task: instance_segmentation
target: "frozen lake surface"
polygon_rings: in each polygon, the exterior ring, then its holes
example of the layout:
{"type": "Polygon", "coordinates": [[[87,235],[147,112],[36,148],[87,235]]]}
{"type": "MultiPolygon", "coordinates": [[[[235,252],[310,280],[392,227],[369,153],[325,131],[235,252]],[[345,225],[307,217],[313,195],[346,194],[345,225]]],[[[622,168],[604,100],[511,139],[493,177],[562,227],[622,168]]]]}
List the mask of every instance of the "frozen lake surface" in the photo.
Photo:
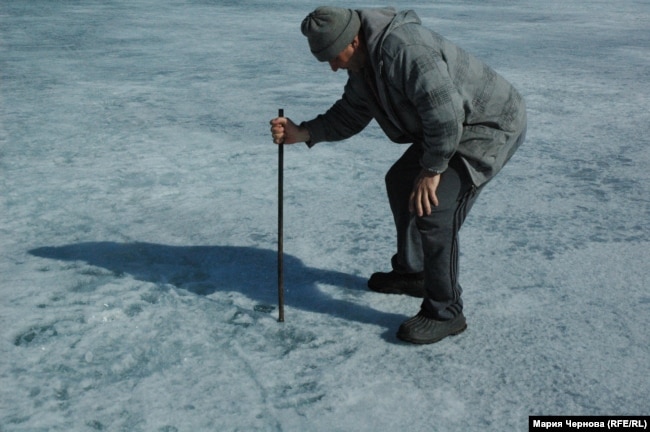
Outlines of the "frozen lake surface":
{"type": "MultiPolygon", "coordinates": [[[[314,61],[299,30],[300,20],[321,2],[303,1],[150,0],[93,2],[5,0],[0,7],[0,296],[0,431],[516,431],[527,430],[528,415],[649,415],[650,373],[650,169],[648,128],[650,97],[650,3],[642,0],[411,1],[398,6],[415,10],[425,23],[488,62],[521,90],[529,109],[528,139],[503,172],[485,189],[461,232],[461,271],[468,331],[430,346],[410,346],[394,337],[399,323],[417,312],[420,300],[372,293],[364,286],[371,272],[388,269],[394,249],[394,232],[382,177],[405,148],[388,142],[376,125],[344,143],[288,147],[285,152],[285,323],[276,322],[277,150],[269,137],[268,122],[280,109],[297,122],[323,112],[340,96],[346,76],[314,61]]],[[[352,7],[384,6],[361,0],[352,7]]]]}

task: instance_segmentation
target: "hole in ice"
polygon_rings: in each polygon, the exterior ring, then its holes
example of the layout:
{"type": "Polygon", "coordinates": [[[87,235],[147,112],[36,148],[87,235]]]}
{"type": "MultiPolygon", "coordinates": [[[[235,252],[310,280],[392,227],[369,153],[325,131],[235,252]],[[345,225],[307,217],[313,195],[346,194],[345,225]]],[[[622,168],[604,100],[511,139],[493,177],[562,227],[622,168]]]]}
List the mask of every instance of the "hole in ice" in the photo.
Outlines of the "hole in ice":
{"type": "Polygon", "coordinates": [[[27,346],[33,343],[59,335],[54,327],[50,325],[46,326],[34,327],[23,333],[19,335],[15,338],[14,343],[17,346],[27,346]]]}
{"type": "Polygon", "coordinates": [[[256,312],[269,313],[273,312],[275,309],[275,307],[271,305],[263,304],[258,304],[254,306],[254,309],[256,312]]]}

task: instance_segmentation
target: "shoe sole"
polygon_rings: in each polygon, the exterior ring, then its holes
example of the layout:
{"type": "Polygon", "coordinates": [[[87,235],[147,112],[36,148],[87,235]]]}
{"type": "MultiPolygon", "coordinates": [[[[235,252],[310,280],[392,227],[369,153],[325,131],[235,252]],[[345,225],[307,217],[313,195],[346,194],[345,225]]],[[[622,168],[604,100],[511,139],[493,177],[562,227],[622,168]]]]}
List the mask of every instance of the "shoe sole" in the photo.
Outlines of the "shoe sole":
{"type": "Polygon", "coordinates": [[[397,337],[402,340],[408,342],[421,345],[428,344],[436,343],[449,336],[455,336],[463,332],[467,329],[467,324],[463,322],[463,326],[459,329],[455,329],[446,335],[442,336],[438,338],[430,339],[421,339],[413,338],[407,335],[401,335],[398,331],[397,337]]]}
{"type": "Polygon", "coordinates": [[[372,291],[377,293],[393,295],[405,295],[418,298],[424,298],[424,293],[415,293],[404,291],[405,290],[386,288],[368,285],[368,288],[372,291]]]}

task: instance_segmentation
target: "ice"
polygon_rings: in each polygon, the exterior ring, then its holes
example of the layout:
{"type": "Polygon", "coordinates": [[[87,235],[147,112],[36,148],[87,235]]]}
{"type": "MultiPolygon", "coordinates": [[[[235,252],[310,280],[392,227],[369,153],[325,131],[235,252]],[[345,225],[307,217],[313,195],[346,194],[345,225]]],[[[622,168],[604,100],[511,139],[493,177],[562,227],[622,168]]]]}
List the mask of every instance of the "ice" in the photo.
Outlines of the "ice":
{"type": "MultiPolygon", "coordinates": [[[[461,278],[469,327],[465,333],[430,346],[410,346],[394,337],[398,324],[418,311],[418,299],[374,294],[364,286],[371,272],[388,269],[394,246],[394,232],[382,176],[405,148],[387,142],[376,124],[347,142],[285,148],[284,230],[286,323],[277,322],[277,149],[270,141],[268,121],[281,109],[298,122],[323,112],[341,94],[345,76],[314,60],[298,27],[303,17],[320,3],[198,0],[117,2],[29,1],[8,0],[0,5],[0,326],[0,430],[5,431],[351,431],[447,431],[526,430],[529,415],[647,415],[650,386],[649,339],[650,154],[647,127],[650,92],[650,5],[643,1],[414,1],[397,7],[414,9],[426,24],[486,60],[519,88],[529,104],[528,141],[479,198],[461,233],[461,278]]],[[[380,5],[362,0],[350,6],[361,8],[380,5]]]]}

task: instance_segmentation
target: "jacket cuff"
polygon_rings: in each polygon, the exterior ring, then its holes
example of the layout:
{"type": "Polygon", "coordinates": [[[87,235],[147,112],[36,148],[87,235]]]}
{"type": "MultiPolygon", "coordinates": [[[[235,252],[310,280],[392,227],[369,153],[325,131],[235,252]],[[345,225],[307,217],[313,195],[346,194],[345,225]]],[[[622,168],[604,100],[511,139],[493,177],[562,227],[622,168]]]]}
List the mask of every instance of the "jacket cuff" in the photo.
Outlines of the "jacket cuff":
{"type": "Polygon", "coordinates": [[[449,160],[445,159],[441,159],[429,157],[425,154],[420,158],[420,166],[426,171],[432,173],[441,174],[448,169],[449,160]]]}
{"type": "Polygon", "coordinates": [[[298,126],[306,128],[309,132],[310,140],[306,142],[307,146],[311,148],[318,143],[326,140],[325,137],[324,129],[321,123],[318,119],[314,119],[309,121],[304,121],[298,126]]]}
{"type": "Polygon", "coordinates": [[[439,175],[446,171],[445,170],[437,169],[428,168],[424,168],[425,171],[431,174],[439,175]]]}

